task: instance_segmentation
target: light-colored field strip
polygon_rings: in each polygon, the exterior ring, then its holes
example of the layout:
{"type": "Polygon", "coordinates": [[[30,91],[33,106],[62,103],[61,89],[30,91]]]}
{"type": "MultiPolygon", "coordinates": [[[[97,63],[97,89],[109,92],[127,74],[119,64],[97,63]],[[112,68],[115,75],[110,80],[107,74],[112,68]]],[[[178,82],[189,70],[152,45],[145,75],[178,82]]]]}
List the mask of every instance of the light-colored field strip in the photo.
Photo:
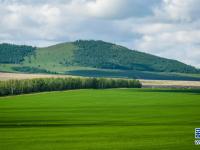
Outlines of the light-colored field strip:
{"type": "MultiPolygon", "coordinates": [[[[143,87],[148,88],[200,88],[200,81],[181,81],[163,80],[142,80],[142,79],[140,80],[143,86],[143,87]]],[[[75,76],[63,75],[55,75],[37,74],[31,74],[13,73],[0,73],[0,80],[4,80],[19,79],[25,79],[42,78],[60,78],[69,77],[73,77],[75,76]]]]}
{"type": "Polygon", "coordinates": [[[74,76],[64,75],[55,75],[39,74],[30,74],[14,73],[0,73],[0,80],[5,80],[20,79],[26,79],[41,78],[55,78],[59,77],[60,78],[68,77],[72,77],[74,76]]]}
{"type": "Polygon", "coordinates": [[[188,88],[200,88],[200,81],[180,81],[164,80],[140,80],[143,86],[143,87],[158,88],[167,87],[172,88],[170,87],[177,88],[185,88],[183,87],[188,88]]]}

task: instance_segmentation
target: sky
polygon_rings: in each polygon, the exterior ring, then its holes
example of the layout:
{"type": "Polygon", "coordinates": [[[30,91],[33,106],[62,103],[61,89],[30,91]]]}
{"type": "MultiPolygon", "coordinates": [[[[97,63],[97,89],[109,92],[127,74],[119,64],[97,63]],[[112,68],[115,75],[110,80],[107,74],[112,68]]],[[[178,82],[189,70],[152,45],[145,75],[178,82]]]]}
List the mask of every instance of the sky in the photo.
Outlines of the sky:
{"type": "Polygon", "coordinates": [[[24,44],[41,47],[51,45],[62,42],[74,41],[79,39],[86,40],[102,40],[125,46],[131,49],[153,54],[159,56],[178,60],[193,66],[200,68],[200,0],[0,0],[0,43],[5,43],[24,44]]]}

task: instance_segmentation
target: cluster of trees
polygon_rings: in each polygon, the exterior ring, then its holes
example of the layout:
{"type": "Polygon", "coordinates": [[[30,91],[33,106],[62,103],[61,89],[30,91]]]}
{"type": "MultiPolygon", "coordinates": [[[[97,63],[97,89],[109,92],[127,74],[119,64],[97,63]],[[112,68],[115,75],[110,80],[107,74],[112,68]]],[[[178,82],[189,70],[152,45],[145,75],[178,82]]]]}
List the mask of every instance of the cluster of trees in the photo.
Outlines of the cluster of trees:
{"type": "Polygon", "coordinates": [[[185,64],[178,61],[163,58],[144,53],[133,50],[128,49],[124,47],[109,43],[101,41],[84,41],[80,40],[73,43],[78,47],[78,49],[75,53],[74,59],[75,65],[84,66],[88,66],[97,68],[110,69],[132,70],[143,71],[167,72],[171,72],[192,73],[196,73],[200,72],[199,70],[194,67],[185,64]]]}
{"type": "Polygon", "coordinates": [[[37,73],[52,74],[57,74],[57,72],[48,71],[48,70],[40,68],[32,67],[24,66],[22,67],[12,67],[12,69],[19,72],[28,73],[37,73]]]}
{"type": "Polygon", "coordinates": [[[137,80],[117,79],[96,78],[45,78],[43,79],[36,79],[16,80],[0,81],[0,96],[12,95],[16,95],[24,93],[40,92],[47,91],[57,91],[73,89],[88,89],[92,88],[96,89],[115,88],[141,88],[141,83],[137,80]]]}
{"type": "Polygon", "coordinates": [[[14,64],[18,64],[22,62],[24,59],[24,57],[29,56],[34,54],[34,52],[36,49],[35,47],[23,45],[17,45],[2,43],[4,44],[0,44],[0,63],[14,64]]]}

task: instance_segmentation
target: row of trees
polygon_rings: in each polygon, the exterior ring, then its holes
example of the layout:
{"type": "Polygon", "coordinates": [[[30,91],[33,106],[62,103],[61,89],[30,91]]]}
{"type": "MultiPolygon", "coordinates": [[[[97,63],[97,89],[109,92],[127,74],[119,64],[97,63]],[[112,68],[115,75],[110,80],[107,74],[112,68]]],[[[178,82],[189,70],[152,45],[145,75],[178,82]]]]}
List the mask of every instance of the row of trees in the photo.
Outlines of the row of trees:
{"type": "Polygon", "coordinates": [[[12,69],[19,72],[28,73],[36,73],[51,74],[58,74],[55,72],[49,71],[45,69],[34,67],[23,66],[21,67],[12,67],[12,69]]]}
{"type": "Polygon", "coordinates": [[[36,79],[16,80],[0,81],[0,96],[12,95],[16,95],[26,93],[38,92],[49,91],[57,91],[73,89],[88,89],[92,88],[96,89],[113,88],[141,88],[141,83],[137,80],[116,79],[95,78],[45,78],[43,79],[36,79]]]}

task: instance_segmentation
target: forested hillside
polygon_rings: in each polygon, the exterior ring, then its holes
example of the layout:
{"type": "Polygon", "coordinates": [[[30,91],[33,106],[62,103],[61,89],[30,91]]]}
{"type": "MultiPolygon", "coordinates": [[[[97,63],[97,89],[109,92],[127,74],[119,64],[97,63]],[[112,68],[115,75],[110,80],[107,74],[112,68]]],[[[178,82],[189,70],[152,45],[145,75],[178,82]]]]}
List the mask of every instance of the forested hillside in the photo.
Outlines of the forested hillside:
{"type": "Polygon", "coordinates": [[[140,52],[135,50],[131,50],[125,47],[114,44],[101,41],[92,41],[94,40],[87,41],[79,40],[79,41],[64,43],[42,48],[37,48],[29,46],[22,46],[7,44],[0,44],[0,71],[11,72],[43,73],[58,74],[65,74],[85,76],[102,77],[120,77],[131,78],[162,79],[199,80],[200,78],[199,73],[200,73],[199,69],[189,65],[187,65],[178,61],[159,57],[149,54],[140,52]]]}
{"type": "Polygon", "coordinates": [[[23,45],[17,45],[2,43],[4,44],[0,44],[0,63],[14,64],[18,64],[24,60],[24,57],[29,56],[34,54],[34,52],[36,49],[35,47],[23,45]]]}
{"type": "Polygon", "coordinates": [[[97,68],[110,69],[134,70],[143,71],[169,72],[193,73],[197,73],[198,71],[197,69],[191,66],[182,63],[175,60],[166,59],[148,54],[132,50],[130,50],[124,47],[108,43],[101,41],[76,41],[74,44],[79,48],[76,52],[74,56],[74,60],[78,65],[83,66],[89,66],[97,68]]]}

